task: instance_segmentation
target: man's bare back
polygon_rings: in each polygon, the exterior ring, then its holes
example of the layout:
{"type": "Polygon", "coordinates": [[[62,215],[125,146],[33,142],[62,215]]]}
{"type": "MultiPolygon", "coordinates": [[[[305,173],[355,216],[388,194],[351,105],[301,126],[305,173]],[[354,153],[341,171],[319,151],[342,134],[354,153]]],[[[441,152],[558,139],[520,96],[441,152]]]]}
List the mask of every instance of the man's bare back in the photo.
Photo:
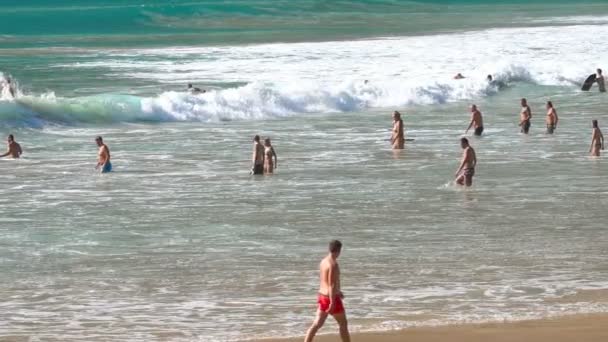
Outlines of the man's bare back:
{"type": "Polygon", "coordinates": [[[340,288],[340,270],[337,261],[332,259],[331,256],[327,256],[320,262],[320,281],[319,294],[329,297],[336,296],[342,296],[340,288]],[[332,289],[332,284],[334,285],[332,289]]]}

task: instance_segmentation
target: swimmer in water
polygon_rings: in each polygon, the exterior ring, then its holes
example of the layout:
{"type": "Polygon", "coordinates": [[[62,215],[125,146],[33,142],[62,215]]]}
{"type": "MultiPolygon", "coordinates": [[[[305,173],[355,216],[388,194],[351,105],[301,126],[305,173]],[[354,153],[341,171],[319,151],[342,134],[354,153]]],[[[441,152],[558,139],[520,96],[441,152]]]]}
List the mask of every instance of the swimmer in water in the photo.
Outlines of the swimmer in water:
{"type": "Polygon", "coordinates": [[[521,128],[521,133],[528,134],[531,124],[531,119],[532,115],[531,110],[525,98],[521,98],[521,106],[522,108],[520,114],[520,121],[519,125],[521,128]]]}
{"type": "Polygon", "coordinates": [[[20,158],[23,152],[21,146],[14,139],[14,137],[11,133],[8,137],[7,142],[8,147],[7,152],[1,155],[0,154],[0,158],[10,156],[15,159],[20,158]]]}
{"type": "Polygon", "coordinates": [[[471,107],[471,120],[469,125],[465,132],[466,135],[473,126],[475,128],[474,135],[477,136],[481,136],[484,130],[482,113],[480,112],[475,104],[474,103],[471,107]]]}
{"type": "Polygon", "coordinates": [[[604,76],[602,74],[602,69],[599,69],[598,67],[596,74],[596,79],[595,81],[598,85],[600,93],[601,92],[606,92],[604,76]]]}
{"type": "Polygon", "coordinates": [[[256,175],[260,175],[264,173],[264,146],[261,144],[259,135],[255,135],[253,139],[252,167],[251,174],[256,175]]]}
{"type": "Polygon", "coordinates": [[[4,87],[8,88],[9,93],[12,98],[15,98],[15,88],[13,83],[10,77],[6,77],[3,82],[3,89],[4,87]]]}
{"type": "Polygon", "coordinates": [[[193,85],[192,84],[188,84],[188,86],[187,91],[188,91],[192,94],[197,94],[206,93],[206,90],[203,90],[197,87],[193,87],[193,85]]]}
{"type": "Polygon", "coordinates": [[[99,147],[98,156],[98,160],[97,164],[95,168],[97,170],[101,170],[101,173],[107,173],[112,171],[112,165],[110,161],[111,157],[110,155],[110,151],[107,145],[103,141],[102,136],[97,136],[95,140],[98,147],[99,147]]]}
{"type": "Polygon", "coordinates": [[[264,141],[264,174],[273,174],[274,170],[278,167],[278,161],[276,152],[271,144],[270,138],[266,138],[264,141]]]}
{"type": "Polygon", "coordinates": [[[477,162],[475,150],[470,146],[468,139],[463,137],[461,140],[461,148],[463,149],[463,153],[460,165],[455,175],[456,177],[456,183],[459,185],[464,185],[468,187],[472,185],[473,181],[473,177],[475,174],[475,170],[477,162]]]}
{"type": "Polygon", "coordinates": [[[460,73],[456,74],[453,78],[456,80],[463,79],[466,78],[460,73]]]}
{"type": "Polygon", "coordinates": [[[589,150],[592,156],[600,157],[600,150],[604,150],[604,138],[602,133],[600,129],[599,128],[598,121],[596,120],[592,120],[592,125],[593,129],[592,134],[592,139],[591,146],[589,150]]]}
{"type": "Polygon", "coordinates": [[[555,130],[557,127],[558,122],[558,118],[557,113],[551,101],[547,101],[546,107],[548,111],[547,113],[546,120],[547,131],[545,132],[548,134],[553,134],[555,130]]]}
{"type": "Polygon", "coordinates": [[[393,122],[392,135],[390,140],[392,145],[392,149],[403,149],[405,140],[404,136],[404,132],[403,121],[399,112],[394,110],[393,115],[393,122]]]}

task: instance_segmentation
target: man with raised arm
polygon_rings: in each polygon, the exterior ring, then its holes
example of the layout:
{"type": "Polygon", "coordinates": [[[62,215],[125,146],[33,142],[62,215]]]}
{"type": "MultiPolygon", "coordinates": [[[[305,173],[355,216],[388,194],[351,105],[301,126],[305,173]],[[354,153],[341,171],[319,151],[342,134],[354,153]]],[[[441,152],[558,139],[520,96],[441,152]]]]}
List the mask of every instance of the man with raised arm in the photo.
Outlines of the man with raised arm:
{"type": "Polygon", "coordinates": [[[328,315],[332,315],[337,322],[339,326],[340,335],[342,342],[350,342],[350,338],[344,306],[342,300],[344,296],[341,291],[340,282],[340,269],[337,260],[341,252],[342,244],[339,240],[334,240],[329,243],[329,254],[320,262],[320,286],[318,296],[318,308],[315,320],[309,329],[305,338],[304,342],[312,342],[316,334],[326,321],[328,315]]]}

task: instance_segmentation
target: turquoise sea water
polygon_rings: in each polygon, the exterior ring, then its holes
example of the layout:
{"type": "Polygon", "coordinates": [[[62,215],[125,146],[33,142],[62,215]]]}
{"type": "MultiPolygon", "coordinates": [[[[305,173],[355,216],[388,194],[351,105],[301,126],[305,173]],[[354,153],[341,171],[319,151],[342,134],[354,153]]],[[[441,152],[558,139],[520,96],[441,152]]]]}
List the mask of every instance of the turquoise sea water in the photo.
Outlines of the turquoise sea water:
{"type": "Polygon", "coordinates": [[[579,91],[581,81],[598,67],[608,68],[608,4],[604,1],[180,1],[11,1],[0,2],[0,72],[16,84],[16,99],[4,87],[0,96],[0,137],[13,132],[26,153],[21,160],[0,159],[0,339],[83,341],[228,341],[303,334],[315,312],[316,267],[330,239],[341,238],[346,246],[341,259],[348,310],[354,331],[385,330],[412,326],[529,319],[576,313],[608,312],[605,301],[590,302],[584,291],[608,289],[608,241],[605,233],[608,163],[587,157],[591,118],[606,124],[606,95],[579,91]],[[485,115],[486,135],[472,141],[480,161],[474,188],[464,191],[451,183],[461,153],[457,143],[468,123],[467,107],[476,102],[485,115]],[[280,157],[276,176],[256,178],[248,176],[252,135],[270,136],[280,157]],[[403,112],[407,137],[414,139],[402,153],[392,153],[387,142],[393,109],[403,112]],[[111,150],[115,172],[101,176],[94,171],[97,135],[103,135],[111,150]],[[520,97],[527,97],[533,110],[531,135],[521,135],[517,126],[520,97]],[[553,100],[561,118],[556,135],[544,135],[544,102],[553,100]],[[209,91],[196,96],[185,92],[187,82],[209,91]],[[454,74],[464,73],[466,80],[452,80],[454,74]],[[485,81],[491,73],[497,82],[485,81]]]}

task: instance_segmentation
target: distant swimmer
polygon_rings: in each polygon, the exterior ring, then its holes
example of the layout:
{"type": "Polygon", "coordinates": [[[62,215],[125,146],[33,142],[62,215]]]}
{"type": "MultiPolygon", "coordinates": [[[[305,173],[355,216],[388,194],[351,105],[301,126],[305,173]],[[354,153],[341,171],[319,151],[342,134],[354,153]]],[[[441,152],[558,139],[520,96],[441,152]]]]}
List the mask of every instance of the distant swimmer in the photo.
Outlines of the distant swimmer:
{"type": "Polygon", "coordinates": [[[8,147],[7,152],[1,155],[0,154],[0,158],[3,157],[11,156],[13,158],[20,158],[23,152],[21,146],[14,139],[14,137],[11,133],[8,137],[7,142],[8,147]]]}
{"type": "Polygon", "coordinates": [[[592,139],[591,146],[589,151],[591,154],[591,156],[595,156],[599,157],[600,155],[600,150],[604,150],[604,138],[602,133],[600,129],[599,130],[598,121],[596,120],[592,120],[592,128],[593,126],[592,139]]]}
{"type": "Polygon", "coordinates": [[[251,173],[254,175],[262,175],[264,172],[264,147],[261,143],[259,134],[253,137],[253,144],[252,165],[252,169],[251,173]]]}
{"type": "Polygon", "coordinates": [[[492,83],[493,81],[493,76],[489,74],[486,79],[488,83],[492,83]]]}
{"type": "Polygon", "coordinates": [[[95,140],[98,147],[99,147],[98,156],[98,162],[95,168],[97,170],[101,170],[101,173],[107,173],[112,171],[112,167],[111,160],[110,151],[107,145],[103,141],[102,136],[97,136],[95,140]]]}
{"type": "Polygon", "coordinates": [[[303,342],[312,342],[317,332],[324,324],[329,314],[332,315],[338,324],[340,335],[342,342],[350,342],[350,337],[346,315],[344,306],[342,301],[344,296],[341,290],[340,273],[340,269],[337,260],[340,255],[342,247],[342,243],[338,240],[334,240],[329,243],[329,253],[321,262],[319,267],[320,271],[320,285],[318,295],[318,307],[315,320],[309,329],[303,342]]]}
{"type": "Polygon", "coordinates": [[[598,67],[596,74],[596,79],[595,81],[598,85],[600,93],[601,92],[606,92],[604,76],[602,74],[602,69],[599,69],[598,67]]]}
{"type": "Polygon", "coordinates": [[[393,149],[403,149],[405,140],[404,133],[403,120],[401,119],[401,115],[398,111],[394,111],[392,116],[393,118],[393,125],[391,139],[390,139],[393,149]]]}
{"type": "Polygon", "coordinates": [[[264,141],[264,174],[273,174],[278,165],[278,161],[276,152],[271,144],[270,138],[266,138],[264,141]]]}
{"type": "Polygon", "coordinates": [[[197,87],[193,87],[193,85],[192,84],[188,84],[188,86],[187,90],[192,94],[197,94],[206,93],[206,90],[203,90],[197,87]]]}
{"type": "Polygon", "coordinates": [[[466,78],[460,73],[456,74],[453,78],[456,80],[463,79],[466,78]]]}
{"type": "Polygon", "coordinates": [[[521,128],[521,133],[528,134],[531,125],[531,121],[532,113],[530,108],[525,98],[521,98],[521,104],[522,108],[520,114],[520,121],[519,125],[521,128]]]}
{"type": "Polygon", "coordinates": [[[5,77],[3,83],[2,87],[5,88],[7,88],[10,95],[13,99],[15,96],[15,87],[10,77],[5,77]]]}
{"type": "Polygon", "coordinates": [[[475,104],[474,103],[471,107],[471,120],[469,125],[465,132],[466,135],[473,126],[475,130],[473,135],[477,136],[481,136],[484,130],[482,113],[480,112],[475,104]]]}
{"type": "Polygon", "coordinates": [[[557,114],[557,113],[551,101],[547,101],[546,107],[548,111],[547,113],[546,120],[547,131],[545,132],[548,134],[553,134],[557,126],[559,120],[557,114]]]}
{"type": "Polygon", "coordinates": [[[465,185],[469,188],[472,184],[474,175],[477,162],[475,150],[470,146],[468,139],[463,137],[461,140],[461,146],[463,150],[462,160],[458,169],[455,175],[456,177],[456,183],[459,185],[465,185]]]}

